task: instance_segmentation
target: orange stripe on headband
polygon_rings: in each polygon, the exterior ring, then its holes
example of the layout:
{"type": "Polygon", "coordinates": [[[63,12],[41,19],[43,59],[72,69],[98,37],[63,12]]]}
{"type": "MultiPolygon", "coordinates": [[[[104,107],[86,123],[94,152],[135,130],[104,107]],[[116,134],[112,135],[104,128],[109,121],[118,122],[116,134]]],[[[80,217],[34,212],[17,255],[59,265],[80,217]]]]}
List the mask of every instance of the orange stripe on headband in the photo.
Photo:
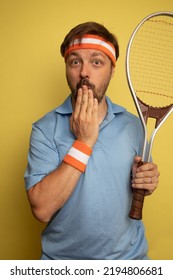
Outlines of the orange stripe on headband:
{"type": "Polygon", "coordinates": [[[70,52],[79,49],[94,49],[99,50],[105,53],[111,60],[114,66],[115,66],[116,58],[116,54],[114,46],[103,38],[99,36],[91,34],[84,34],[80,40],[80,38],[76,38],[65,51],[64,57],[66,60],[66,58],[70,52]]]}

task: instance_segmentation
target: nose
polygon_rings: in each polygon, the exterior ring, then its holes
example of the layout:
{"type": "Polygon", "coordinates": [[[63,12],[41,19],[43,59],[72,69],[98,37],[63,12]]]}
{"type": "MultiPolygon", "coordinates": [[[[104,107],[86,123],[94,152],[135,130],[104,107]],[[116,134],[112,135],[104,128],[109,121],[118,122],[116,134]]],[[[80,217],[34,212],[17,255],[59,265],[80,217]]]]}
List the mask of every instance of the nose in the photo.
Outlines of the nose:
{"type": "Polygon", "coordinates": [[[81,78],[85,78],[89,79],[90,74],[89,73],[89,65],[88,64],[83,62],[81,67],[81,71],[80,74],[81,78]]]}

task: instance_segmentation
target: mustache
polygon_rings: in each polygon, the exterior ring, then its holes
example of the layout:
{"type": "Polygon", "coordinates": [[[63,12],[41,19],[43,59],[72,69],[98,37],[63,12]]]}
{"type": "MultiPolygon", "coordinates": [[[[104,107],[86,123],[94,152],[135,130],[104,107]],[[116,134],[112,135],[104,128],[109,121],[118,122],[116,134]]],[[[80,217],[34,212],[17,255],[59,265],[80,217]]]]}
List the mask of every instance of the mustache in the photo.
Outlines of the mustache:
{"type": "Polygon", "coordinates": [[[85,78],[82,79],[78,82],[76,88],[76,90],[77,92],[80,87],[81,89],[83,85],[85,85],[89,88],[88,89],[94,90],[95,89],[95,85],[89,82],[89,80],[85,78]]]}

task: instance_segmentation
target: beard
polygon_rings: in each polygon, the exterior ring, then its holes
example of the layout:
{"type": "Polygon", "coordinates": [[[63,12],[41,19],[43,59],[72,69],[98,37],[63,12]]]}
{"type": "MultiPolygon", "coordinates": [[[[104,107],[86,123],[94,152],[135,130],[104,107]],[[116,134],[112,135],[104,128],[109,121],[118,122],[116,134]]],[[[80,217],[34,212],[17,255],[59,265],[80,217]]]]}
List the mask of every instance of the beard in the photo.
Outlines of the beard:
{"type": "Polygon", "coordinates": [[[93,83],[89,82],[89,80],[85,78],[83,78],[77,83],[76,88],[74,88],[72,87],[70,82],[67,76],[67,81],[70,89],[71,89],[72,96],[76,102],[78,91],[83,85],[85,85],[89,88],[87,89],[91,89],[93,93],[93,97],[97,99],[98,101],[98,103],[100,103],[105,95],[107,88],[109,84],[110,79],[104,84],[100,90],[96,88],[96,87],[93,83]]]}

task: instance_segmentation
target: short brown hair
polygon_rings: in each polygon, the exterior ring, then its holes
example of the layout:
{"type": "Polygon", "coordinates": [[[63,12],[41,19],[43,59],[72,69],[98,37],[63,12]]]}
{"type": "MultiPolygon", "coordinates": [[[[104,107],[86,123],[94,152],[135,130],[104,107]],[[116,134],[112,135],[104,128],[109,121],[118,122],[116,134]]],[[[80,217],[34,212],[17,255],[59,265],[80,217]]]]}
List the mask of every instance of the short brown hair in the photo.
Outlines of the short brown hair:
{"type": "Polygon", "coordinates": [[[109,42],[112,43],[115,49],[116,53],[116,60],[118,59],[119,55],[119,48],[118,41],[115,35],[111,33],[102,25],[98,23],[94,22],[86,22],[78,25],[72,29],[70,31],[65,37],[63,43],[61,44],[60,51],[63,57],[64,55],[66,50],[76,37],[81,38],[85,34],[90,34],[97,35],[104,38],[105,39],[109,42]]]}

